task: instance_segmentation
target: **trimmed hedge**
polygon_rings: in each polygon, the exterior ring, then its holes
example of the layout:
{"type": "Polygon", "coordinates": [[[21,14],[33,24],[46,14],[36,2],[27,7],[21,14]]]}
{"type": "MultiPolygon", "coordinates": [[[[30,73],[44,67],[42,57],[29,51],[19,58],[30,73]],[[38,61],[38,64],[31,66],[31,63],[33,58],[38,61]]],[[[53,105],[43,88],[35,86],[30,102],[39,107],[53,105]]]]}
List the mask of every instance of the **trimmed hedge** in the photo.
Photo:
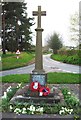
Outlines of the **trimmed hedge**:
{"type": "Polygon", "coordinates": [[[62,61],[64,63],[74,64],[77,65],[81,65],[81,50],[60,50],[59,49],[58,54],[54,54],[50,57],[55,60],[62,61]]]}
{"type": "Polygon", "coordinates": [[[73,50],[75,49],[69,50],[64,50],[60,49],[59,51],[58,49],[58,54],[63,55],[71,56],[74,55],[79,55],[77,56],[81,57],[81,50],[73,50]]]}

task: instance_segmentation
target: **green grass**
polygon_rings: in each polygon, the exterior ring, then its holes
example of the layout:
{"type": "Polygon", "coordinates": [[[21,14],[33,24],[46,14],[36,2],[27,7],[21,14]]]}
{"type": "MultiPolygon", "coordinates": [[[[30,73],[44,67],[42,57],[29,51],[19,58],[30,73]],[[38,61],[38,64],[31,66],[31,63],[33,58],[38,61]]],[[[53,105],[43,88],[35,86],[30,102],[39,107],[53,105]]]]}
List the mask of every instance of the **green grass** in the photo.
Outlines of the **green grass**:
{"type": "Polygon", "coordinates": [[[2,69],[0,70],[7,70],[20,67],[25,66],[34,58],[34,55],[31,53],[21,52],[20,57],[19,55],[19,59],[16,58],[16,54],[15,53],[11,54],[13,53],[7,53],[6,55],[2,55],[2,69]]]}
{"type": "Polygon", "coordinates": [[[81,83],[80,77],[81,79],[81,74],[65,73],[49,73],[48,76],[48,83],[52,83],[50,84],[56,83],[60,84],[61,83],[70,84],[71,83],[76,84],[74,83],[78,84],[76,83],[81,83]]]}
{"type": "Polygon", "coordinates": [[[64,62],[65,63],[73,64],[77,65],[81,65],[81,59],[77,54],[68,56],[66,55],[54,54],[52,54],[51,57],[52,59],[64,62]]]}
{"type": "MultiPolygon", "coordinates": [[[[81,78],[81,74],[77,74],[67,73],[58,73],[54,72],[56,73],[48,73],[47,76],[47,83],[50,84],[65,84],[63,83],[67,84],[71,84],[69,83],[76,84],[74,83],[78,84],[81,83],[80,76],[81,78]]],[[[11,75],[3,76],[2,78],[2,82],[5,83],[12,83],[10,82],[15,83],[21,83],[21,82],[25,83],[29,83],[30,81],[30,75],[28,74],[18,74],[20,75],[17,74],[15,75],[11,75]]]]}

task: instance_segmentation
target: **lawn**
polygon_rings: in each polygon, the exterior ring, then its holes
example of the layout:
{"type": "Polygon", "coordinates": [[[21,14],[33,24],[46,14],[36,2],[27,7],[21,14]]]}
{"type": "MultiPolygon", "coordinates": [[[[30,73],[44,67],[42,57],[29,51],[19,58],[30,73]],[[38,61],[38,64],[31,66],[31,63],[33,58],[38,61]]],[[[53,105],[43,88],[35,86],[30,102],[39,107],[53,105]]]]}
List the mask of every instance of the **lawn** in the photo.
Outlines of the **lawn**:
{"type": "MultiPolygon", "coordinates": [[[[59,73],[53,72],[55,73],[48,73],[47,78],[47,83],[50,84],[65,84],[63,83],[68,84],[72,84],[70,83],[74,84],[78,84],[81,83],[80,76],[81,78],[81,74],[66,73],[59,73]]],[[[22,83],[20,82],[25,83],[29,83],[30,81],[30,75],[28,74],[18,74],[20,75],[17,74],[15,75],[11,75],[3,76],[2,78],[2,82],[5,83],[12,83],[10,82],[14,83],[12,82],[16,83],[14,82],[18,83],[22,83]]]]}
{"type": "Polygon", "coordinates": [[[32,61],[34,57],[34,54],[25,52],[21,52],[20,57],[19,55],[19,59],[15,58],[17,57],[15,53],[13,53],[13,54],[8,52],[6,55],[2,55],[2,68],[0,70],[7,70],[20,67],[28,65],[28,63],[32,61]]]}

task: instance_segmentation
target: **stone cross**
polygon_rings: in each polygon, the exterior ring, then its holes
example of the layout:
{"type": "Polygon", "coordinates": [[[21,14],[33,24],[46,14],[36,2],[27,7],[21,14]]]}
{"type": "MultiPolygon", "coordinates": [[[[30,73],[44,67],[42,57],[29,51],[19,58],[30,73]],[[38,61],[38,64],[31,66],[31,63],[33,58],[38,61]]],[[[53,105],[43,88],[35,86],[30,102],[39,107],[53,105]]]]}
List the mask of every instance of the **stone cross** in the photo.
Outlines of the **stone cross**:
{"type": "Polygon", "coordinates": [[[38,26],[36,27],[41,28],[41,16],[45,16],[46,15],[46,11],[41,11],[41,6],[38,6],[38,11],[33,11],[33,16],[38,16],[38,21],[37,19],[38,23],[38,26]]]}
{"type": "Polygon", "coordinates": [[[39,74],[44,73],[43,67],[43,63],[42,52],[42,35],[43,29],[41,27],[41,16],[45,16],[46,15],[46,11],[41,11],[41,6],[38,6],[38,11],[33,11],[33,16],[37,16],[38,17],[37,22],[37,28],[35,29],[36,33],[36,51],[35,64],[35,69],[31,72],[38,73],[39,74]]]}

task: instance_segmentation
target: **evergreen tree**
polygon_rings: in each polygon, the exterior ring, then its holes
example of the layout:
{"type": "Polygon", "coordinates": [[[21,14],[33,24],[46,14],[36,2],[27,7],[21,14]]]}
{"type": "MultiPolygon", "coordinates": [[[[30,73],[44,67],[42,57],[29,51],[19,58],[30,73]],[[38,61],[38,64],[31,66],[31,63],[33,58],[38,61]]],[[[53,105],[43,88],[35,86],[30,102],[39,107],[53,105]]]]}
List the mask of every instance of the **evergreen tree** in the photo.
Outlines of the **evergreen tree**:
{"type": "MultiPolygon", "coordinates": [[[[12,52],[18,50],[16,49],[21,49],[21,50],[25,49],[29,49],[30,47],[30,41],[32,40],[31,37],[30,38],[32,32],[31,32],[30,28],[33,24],[33,18],[27,18],[27,14],[26,12],[27,8],[26,7],[26,3],[22,2],[4,2],[2,8],[3,9],[4,7],[5,15],[5,40],[3,38],[3,44],[4,42],[7,44],[5,45],[6,49],[7,49],[12,52]]],[[[4,37],[4,34],[3,35],[4,37]]]]}

